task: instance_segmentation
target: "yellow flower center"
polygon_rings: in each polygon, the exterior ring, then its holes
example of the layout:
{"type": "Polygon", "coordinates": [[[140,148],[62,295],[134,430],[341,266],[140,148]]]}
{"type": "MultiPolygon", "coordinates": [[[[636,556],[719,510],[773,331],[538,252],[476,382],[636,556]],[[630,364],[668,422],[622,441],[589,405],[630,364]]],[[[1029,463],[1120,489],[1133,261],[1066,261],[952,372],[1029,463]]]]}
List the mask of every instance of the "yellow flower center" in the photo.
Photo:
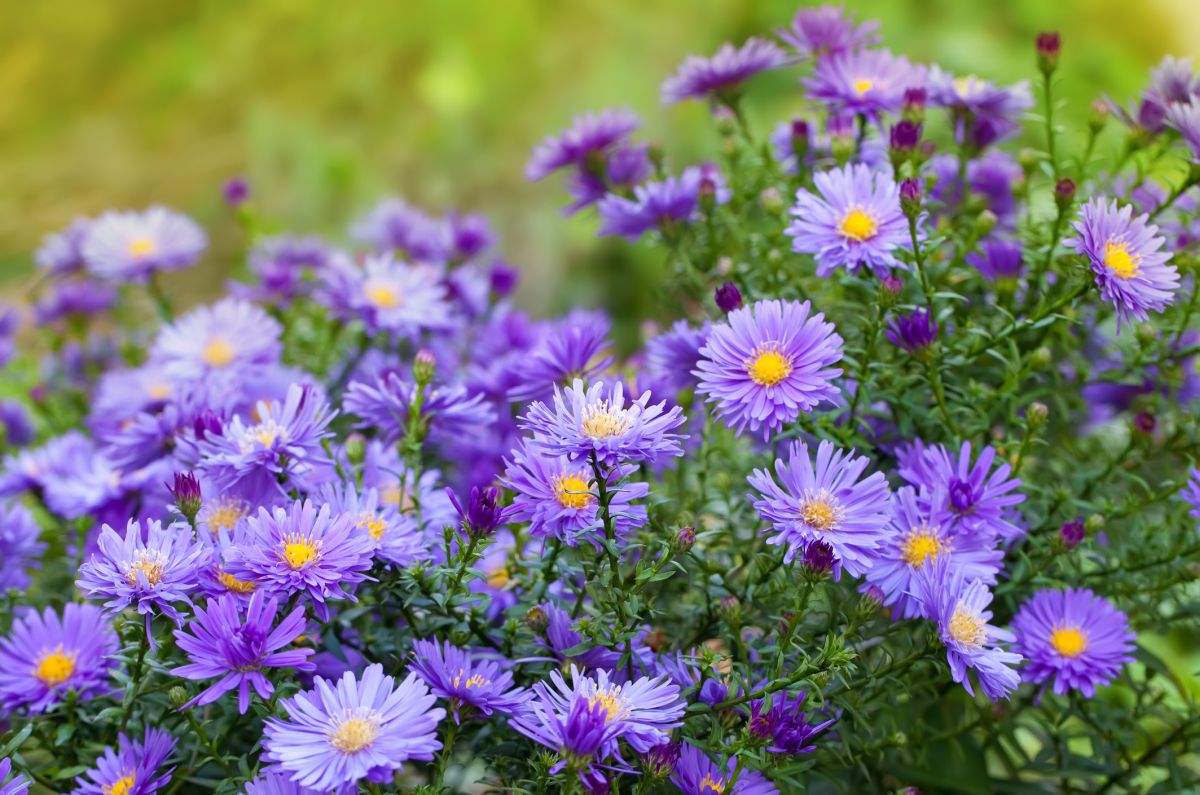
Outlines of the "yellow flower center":
{"type": "Polygon", "coordinates": [[[1115,239],[1111,239],[1105,244],[1104,257],[1104,265],[1117,277],[1123,279],[1130,279],[1137,275],[1139,271],[1141,260],[1140,256],[1129,254],[1128,243],[1115,239]]]}
{"type": "Polygon", "coordinates": [[[752,381],[761,386],[772,387],[786,379],[791,373],[793,369],[791,358],[780,353],[777,348],[760,349],[754,358],[746,362],[745,368],[752,381]]]}
{"type": "Polygon", "coordinates": [[[913,529],[904,541],[902,552],[905,561],[911,568],[920,569],[928,562],[935,560],[947,548],[937,534],[937,529],[922,525],[913,529]]]}
{"type": "Polygon", "coordinates": [[[110,785],[106,785],[102,788],[104,795],[128,795],[132,791],[136,781],[134,774],[130,773],[125,775],[110,785]]]}
{"type": "Polygon", "coordinates": [[[161,383],[155,383],[150,386],[147,391],[149,397],[154,400],[164,400],[170,397],[171,392],[171,388],[169,384],[161,383]]]}
{"type": "Polygon", "coordinates": [[[699,788],[701,795],[706,792],[720,793],[724,793],[726,788],[723,778],[719,777],[714,780],[710,774],[706,774],[700,783],[699,788]]]}
{"type": "Polygon", "coordinates": [[[38,661],[34,674],[45,686],[52,688],[68,680],[74,672],[75,666],[75,655],[64,653],[61,643],[54,650],[44,652],[38,661]]]}
{"type": "Polygon", "coordinates": [[[236,498],[221,498],[212,506],[205,510],[204,523],[210,532],[215,535],[222,529],[231,531],[236,527],[237,523],[249,513],[249,505],[243,501],[236,498]]]}
{"type": "Polygon", "coordinates": [[[1077,657],[1085,651],[1088,645],[1086,636],[1079,627],[1070,627],[1063,625],[1054,630],[1050,639],[1050,643],[1059,654],[1065,657],[1077,657]]]}
{"type": "Polygon", "coordinates": [[[486,581],[488,586],[497,590],[503,589],[508,583],[510,578],[507,568],[501,567],[490,572],[486,581]]]}
{"type": "Polygon", "coordinates": [[[160,552],[148,550],[139,550],[135,555],[134,559],[125,565],[124,574],[126,581],[132,586],[137,586],[139,582],[138,574],[141,573],[150,586],[155,586],[161,582],[167,562],[166,558],[160,552]]]}
{"type": "Polygon", "coordinates": [[[364,294],[368,302],[377,309],[394,309],[402,304],[402,297],[399,291],[391,284],[377,279],[367,280],[364,286],[364,294]]]}
{"type": "Polygon", "coordinates": [[[878,232],[878,222],[874,215],[862,208],[854,207],[840,221],[838,231],[845,238],[861,242],[873,238],[878,232]]]}
{"type": "Polygon", "coordinates": [[[280,438],[286,438],[284,430],[274,420],[268,419],[258,424],[250,427],[243,432],[240,444],[241,452],[250,452],[257,444],[264,448],[271,448],[280,438]]]}
{"type": "Polygon", "coordinates": [[[129,256],[135,259],[140,259],[154,254],[157,248],[157,244],[152,238],[146,237],[132,239],[128,244],[127,250],[129,256]]]}
{"type": "Polygon", "coordinates": [[[281,556],[291,569],[298,570],[307,566],[319,559],[321,543],[301,534],[292,534],[284,537],[284,541],[281,556]]]}
{"type": "Polygon", "coordinates": [[[218,580],[228,591],[240,594],[247,594],[253,592],[256,587],[256,583],[248,581],[239,580],[223,571],[218,574],[218,580]]]}
{"type": "Polygon", "coordinates": [[[464,680],[462,679],[467,673],[461,668],[452,681],[454,688],[464,687],[468,688],[475,687],[483,687],[491,682],[478,674],[474,674],[464,680]]]}
{"type": "Polygon", "coordinates": [[[966,99],[977,93],[977,91],[983,84],[977,76],[972,75],[955,78],[953,82],[956,93],[962,98],[966,99]]]}
{"type": "Polygon", "coordinates": [[[986,627],[976,613],[971,612],[964,605],[959,604],[948,622],[948,632],[953,639],[962,645],[969,648],[978,648],[982,647],[987,637],[986,627]]]}
{"type": "Polygon", "coordinates": [[[632,424],[632,420],[624,410],[612,407],[607,400],[585,410],[581,428],[584,435],[593,439],[605,439],[620,435],[628,430],[632,424]]]}
{"type": "Polygon", "coordinates": [[[823,532],[836,529],[842,517],[844,510],[833,495],[826,490],[822,489],[815,494],[807,495],[802,501],[800,507],[800,519],[815,530],[823,532]]]}
{"type": "Polygon", "coordinates": [[[875,84],[873,80],[868,78],[861,78],[854,81],[853,86],[856,93],[860,96],[862,96],[873,88],[875,84]]]}
{"type": "Polygon", "coordinates": [[[354,714],[344,719],[329,736],[329,742],[335,748],[345,754],[351,754],[359,752],[369,747],[375,740],[379,732],[379,723],[377,718],[371,711],[363,714],[354,714]]]}
{"type": "Polygon", "coordinates": [[[603,690],[599,690],[589,698],[589,706],[594,709],[599,704],[606,712],[605,720],[606,724],[623,716],[629,712],[621,692],[621,685],[603,690]]]}
{"type": "Polygon", "coordinates": [[[227,366],[235,359],[235,350],[232,344],[220,337],[214,337],[208,341],[202,352],[202,359],[209,367],[222,368],[227,366]]]}
{"type": "Polygon", "coordinates": [[[594,497],[589,490],[589,483],[578,474],[564,474],[556,477],[553,484],[557,501],[564,507],[580,511],[594,501],[594,497]]]}
{"type": "Polygon", "coordinates": [[[368,534],[374,541],[380,541],[384,534],[387,527],[387,523],[380,514],[364,513],[361,516],[357,525],[360,528],[366,528],[368,534]]]}

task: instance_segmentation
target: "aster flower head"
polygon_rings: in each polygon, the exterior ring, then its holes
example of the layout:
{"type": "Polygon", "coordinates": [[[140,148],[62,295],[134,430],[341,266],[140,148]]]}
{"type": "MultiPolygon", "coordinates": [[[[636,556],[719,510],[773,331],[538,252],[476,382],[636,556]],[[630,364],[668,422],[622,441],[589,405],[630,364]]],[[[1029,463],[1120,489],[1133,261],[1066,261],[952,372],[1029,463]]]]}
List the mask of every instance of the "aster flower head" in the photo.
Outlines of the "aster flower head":
{"type": "Polygon", "coordinates": [[[751,702],[751,724],[758,718],[767,730],[770,741],[767,750],[773,753],[794,755],[812,752],[816,747],[812,740],[836,722],[835,717],[819,723],[809,722],[804,706],[807,692],[801,690],[794,698],[781,694],[776,694],[765,699],[751,702]]]}
{"type": "Polygon", "coordinates": [[[803,8],[798,11],[789,26],[779,31],[779,37],[802,57],[817,58],[862,50],[880,43],[882,39],[878,34],[879,22],[872,20],[859,24],[854,13],[833,5],[825,5],[815,8],[803,8]]]}
{"type": "Polygon", "coordinates": [[[70,691],[82,702],[110,692],[109,676],[118,663],[113,658],[119,646],[117,635],[99,608],[89,604],[66,603],[60,616],[52,607],[46,607],[41,613],[31,610],[15,620],[8,636],[0,640],[0,703],[8,712],[23,708],[32,714],[44,712],[61,702],[70,691]]]}
{"type": "Polygon", "coordinates": [[[722,765],[713,762],[703,751],[689,744],[684,744],[679,748],[678,757],[673,766],[670,780],[683,795],[712,795],[717,792],[729,795],[777,795],[779,791],[772,783],[756,771],[740,768],[737,758],[730,754],[722,765]]]}
{"type": "Polygon", "coordinates": [[[171,670],[172,675],[191,680],[218,679],[181,708],[185,709],[212,703],[228,692],[237,690],[239,715],[249,709],[251,687],[264,701],[271,697],[274,687],[263,672],[269,668],[290,668],[300,671],[313,671],[313,664],[306,659],[315,652],[307,648],[289,648],[305,629],[304,607],[298,607],[276,624],[279,602],[275,599],[267,599],[261,591],[254,592],[245,604],[234,596],[225,596],[209,601],[206,607],[197,607],[186,629],[177,629],[174,634],[179,647],[187,654],[189,662],[171,670]]]}
{"type": "Polygon", "coordinates": [[[843,372],[835,366],[842,358],[842,339],[820,313],[812,316],[810,302],[764,300],[729,313],[725,322],[713,326],[700,352],[700,359],[693,373],[699,380],[698,392],[716,405],[717,415],[729,426],[740,432],[747,427],[753,432],[763,429],[764,438],[822,402],[836,400],[839,391],[830,381],[843,372]]]}
{"type": "Polygon", "coordinates": [[[702,186],[711,185],[713,200],[718,204],[726,204],[731,194],[715,166],[705,164],[687,168],[678,177],[670,176],[661,181],[648,182],[634,188],[633,199],[612,193],[600,200],[597,209],[602,221],[599,235],[620,235],[631,241],[635,241],[648,231],[694,220],[699,214],[702,186]]]}
{"type": "MultiPolygon", "coordinates": [[[[344,411],[361,419],[358,427],[374,429],[386,444],[393,444],[407,433],[409,413],[418,393],[418,386],[404,379],[396,371],[389,371],[370,381],[354,381],[348,387],[343,402],[344,411]]],[[[496,421],[495,411],[482,395],[470,393],[463,385],[435,385],[424,390],[420,411],[433,437],[475,432],[496,421]]]]}
{"type": "Polygon", "coordinates": [[[1025,500],[1025,496],[1018,491],[1022,481],[1011,476],[1011,467],[1003,461],[993,469],[996,456],[994,448],[987,445],[973,462],[970,441],[964,441],[956,458],[944,445],[926,446],[917,441],[912,455],[901,461],[899,475],[926,495],[942,490],[946,493],[948,510],[961,530],[985,538],[1015,538],[1023,533],[1011,520],[1010,511],[1025,500]]]}
{"type": "Polygon", "coordinates": [[[786,53],[771,41],[760,38],[750,38],[740,48],[726,42],[713,57],[689,56],[672,76],[663,83],[661,90],[663,104],[673,104],[688,99],[708,97],[729,97],[737,91],[743,82],[757,73],[781,66],[787,59],[786,53]]]}
{"type": "Polygon", "coordinates": [[[427,330],[443,330],[450,326],[451,307],[448,301],[448,292],[439,270],[428,264],[409,264],[396,259],[391,253],[367,255],[361,266],[345,257],[335,257],[319,275],[320,286],[317,297],[344,321],[362,321],[368,333],[389,333],[412,338],[427,330]]]}
{"type": "MultiPolygon", "coordinates": [[[[274,771],[266,771],[247,783],[241,795],[324,795],[321,791],[302,786],[292,781],[288,774],[274,771]]],[[[337,795],[350,795],[358,790],[352,784],[332,791],[337,795]]]]}
{"type": "Polygon", "coordinates": [[[812,75],[803,81],[808,88],[810,96],[822,102],[833,111],[854,115],[861,114],[873,120],[886,112],[893,112],[900,109],[906,90],[925,87],[926,78],[925,68],[912,65],[907,59],[884,50],[869,49],[855,52],[842,52],[819,60],[812,75]]]}
{"type": "Polygon", "coordinates": [[[1193,468],[1190,473],[1188,482],[1181,491],[1181,497],[1190,507],[1189,514],[1192,518],[1200,521],[1200,468],[1193,468]]]}
{"type": "Polygon", "coordinates": [[[34,256],[37,267],[45,273],[54,276],[60,276],[80,272],[85,266],[82,251],[82,247],[92,220],[85,217],[76,217],[66,228],[46,236],[34,256]]]}
{"type": "Polygon", "coordinates": [[[1028,659],[1028,663],[1021,673],[1025,680],[1039,685],[1053,679],[1053,690],[1058,696],[1077,689],[1089,698],[1094,696],[1097,686],[1110,683],[1125,664],[1133,661],[1134,633],[1130,630],[1127,617],[1110,602],[1087,589],[1045,590],[1036,593],[1020,607],[1011,624],[1017,639],[1015,648],[1028,659]]]}
{"type": "Polygon", "coordinates": [[[1078,236],[1066,241],[1066,245],[1088,259],[1103,298],[1113,304],[1118,318],[1118,332],[1123,323],[1148,319],[1148,311],[1162,312],[1173,301],[1179,285],[1179,276],[1176,267],[1168,263],[1172,253],[1162,250],[1165,240],[1157,235],[1160,228],[1150,223],[1147,215],[1133,216],[1133,208],[1097,197],[1090,200],[1082,207],[1079,220],[1072,223],[1078,236]]]}
{"type": "Polygon", "coordinates": [[[571,166],[582,168],[588,165],[589,158],[602,154],[621,142],[642,124],[640,118],[631,111],[624,109],[608,109],[595,113],[587,113],[573,119],[571,125],[556,136],[547,136],[532,154],[525,168],[526,178],[531,181],[537,181],[560,169],[571,166]]]}
{"type": "Polygon", "coordinates": [[[112,286],[87,278],[77,278],[57,282],[51,286],[49,291],[40,298],[34,308],[35,322],[42,327],[67,318],[80,318],[101,314],[112,308],[117,300],[117,293],[112,286]]]}
{"type": "Polygon", "coordinates": [[[712,326],[707,323],[698,328],[691,325],[684,319],[674,322],[671,328],[647,341],[645,348],[648,369],[677,391],[695,385],[694,373],[701,356],[701,352],[712,326]]]}
{"type": "Polygon", "coordinates": [[[791,213],[794,219],[785,232],[793,239],[793,251],[815,255],[818,276],[828,276],[840,267],[852,272],[864,263],[877,272],[892,268],[908,269],[893,253],[897,249],[911,246],[909,225],[901,209],[899,188],[890,175],[860,164],[815,174],[814,178],[815,194],[803,188],[799,189],[791,213]]]}
{"type": "Polygon", "coordinates": [[[23,776],[19,774],[13,775],[10,781],[9,777],[12,772],[12,763],[10,759],[6,758],[0,761],[0,795],[27,795],[31,783],[23,776]]]}
{"type": "Polygon", "coordinates": [[[525,689],[513,687],[512,674],[503,670],[496,661],[476,658],[470,653],[447,642],[443,645],[435,641],[417,640],[413,644],[413,660],[410,667],[430,686],[433,695],[450,700],[452,714],[456,723],[460,722],[460,709],[474,709],[486,716],[491,716],[494,711],[511,714],[519,710],[530,696],[525,689]]]}
{"type": "Polygon", "coordinates": [[[425,536],[420,531],[414,518],[401,513],[399,506],[385,501],[378,488],[366,487],[360,489],[352,480],[324,485],[319,494],[320,503],[329,505],[334,515],[351,517],[355,519],[355,528],[369,538],[376,558],[397,566],[406,566],[415,560],[427,557],[425,536]]]}
{"type": "Polygon", "coordinates": [[[938,332],[938,323],[928,308],[920,308],[911,312],[894,315],[890,321],[885,333],[890,342],[903,350],[916,357],[926,356],[936,341],[938,332]]]}
{"type": "Polygon", "coordinates": [[[1178,103],[1170,106],[1166,115],[1166,121],[1168,125],[1179,133],[1190,151],[1193,162],[1200,162],[1200,100],[1193,99],[1185,103],[1178,103]]]}
{"type": "Polygon", "coordinates": [[[367,778],[389,777],[409,760],[429,761],[442,745],[436,736],[437,723],[446,715],[443,709],[433,707],[435,698],[414,672],[397,685],[392,676],[385,676],[381,664],[368,665],[360,678],[348,671],[336,683],[317,676],[314,687],[280,703],[288,718],[269,717],[264,723],[263,760],[272,763],[270,769],[303,786],[325,791],[367,778]]]}
{"type": "Polygon", "coordinates": [[[350,238],[370,246],[377,253],[390,253],[422,263],[444,263],[449,259],[452,242],[449,226],[399,198],[385,198],[351,225],[350,238]]]}
{"type": "Polygon", "coordinates": [[[681,443],[683,437],[674,432],[686,419],[677,405],[667,409],[665,402],[650,404],[651,393],[647,391],[637,398],[627,401],[623,384],[619,380],[610,384],[600,381],[585,388],[582,380],[576,379],[571,387],[555,391],[552,405],[538,401],[531,404],[520,420],[521,428],[533,433],[535,442],[552,455],[564,455],[573,461],[593,456],[608,468],[623,463],[652,462],[663,456],[675,457],[683,454],[681,443]]]}
{"type": "Polygon", "coordinates": [[[282,349],[280,340],[282,326],[261,308],[243,299],[225,298],[213,305],[194,309],[161,330],[151,350],[151,359],[171,379],[197,380],[220,373],[236,372],[240,374],[278,362],[282,349]]]}
{"type": "Polygon", "coordinates": [[[1029,83],[1022,81],[1009,87],[1001,87],[974,75],[957,77],[934,65],[928,73],[927,82],[929,100],[932,105],[947,108],[958,113],[957,139],[960,143],[973,137],[979,147],[1013,136],[1021,130],[1020,117],[1034,105],[1029,83]],[[986,134],[982,128],[984,124],[987,129],[986,134]]]}
{"type": "Polygon", "coordinates": [[[119,282],[146,282],[154,272],[177,270],[191,266],[197,261],[207,245],[206,234],[191,218],[163,207],[156,206],[144,211],[106,212],[92,221],[81,244],[81,254],[88,271],[96,277],[119,282]]]}
{"type": "Polygon", "coordinates": [[[248,268],[258,283],[249,285],[239,282],[230,282],[230,289],[236,295],[286,307],[294,298],[311,294],[315,278],[332,262],[334,255],[328,244],[319,237],[284,234],[267,237],[255,244],[248,257],[248,268]]]}
{"type": "Polygon", "coordinates": [[[109,747],[97,761],[96,767],[82,774],[77,780],[76,795],[150,795],[157,792],[170,781],[174,767],[159,772],[163,765],[174,750],[176,741],[169,733],[147,726],[142,740],[131,739],[123,733],[119,734],[117,751],[109,747]]]}
{"type": "Polygon", "coordinates": [[[575,629],[573,620],[569,613],[550,603],[544,603],[536,608],[544,622],[544,640],[540,643],[561,662],[576,664],[586,669],[614,669],[620,659],[620,655],[613,650],[603,647],[594,647],[581,653],[573,651],[584,642],[582,634],[575,629]],[[572,654],[566,654],[570,650],[572,654]]]}
{"type": "Polygon", "coordinates": [[[514,363],[513,379],[514,383],[507,396],[512,401],[524,402],[535,399],[546,399],[556,386],[565,386],[576,378],[589,379],[595,377],[610,367],[614,360],[611,354],[611,320],[602,312],[575,310],[560,320],[549,325],[539,343],[527,354],[514,363]]]}
{"type": "Polygon", "coordinates": [[[787,545],[785,561],[790,563],[807,543],[823,542],[832,548],[841,566],[853,576],[862,576],[872,567],[888,535],[886,525],[890,512],[888,484],[882,472],[876,472],[862,479],[869,459],[853,455],[852,451],[838,450],[828,441],[820,441],[814,462],[807,445],[798,441],[791,444],[787,461],[776,459],[775,470],[779,482],[765,469],[755,470],[748,478],[749,484],[759,493],[749,495],[759,516],[771,526],[765,532],[773,534],[766,543],[787,545]]]}
{"type": "Polygon", "coordinates": [[[1020,676],[1014,668],[1024,660],[1021,655],[1005,649],[1001,644],[1010,644],[1016,639],[1011,632],[989,624],[992,614],[987,608],[993,597],[980,579],[967,580],[962,572],[949,567],[949,558],[940,558],[923,568],[917,582],[917,593],[924,604],[923,612],[937,624],[940,638],[945,646],[953,680],[962,684],[969,694],[974,694],[969,671],[974,670],[980,686],[991,701],[1009,697],[1019,684],[1020,676]]]}
{"type": "Polygon", "coordinates": [[[989,237],[980,244],[980,250],[968,253],[964,258],[966,262],[976,268],[983,277],[991,281],[1013,283],[1020,277],[1024,266],[1024,254],[1020,242],[999,237],[989,237]]]}
{"type": "Polygon", "coordinates": [[[10,590],[20,590],[30,586],[29,570],[40,566],[39,562],[48,545],[40,539],[41,530],[32,513],[20,503],[0,500],[0,595],[10,590]]]}

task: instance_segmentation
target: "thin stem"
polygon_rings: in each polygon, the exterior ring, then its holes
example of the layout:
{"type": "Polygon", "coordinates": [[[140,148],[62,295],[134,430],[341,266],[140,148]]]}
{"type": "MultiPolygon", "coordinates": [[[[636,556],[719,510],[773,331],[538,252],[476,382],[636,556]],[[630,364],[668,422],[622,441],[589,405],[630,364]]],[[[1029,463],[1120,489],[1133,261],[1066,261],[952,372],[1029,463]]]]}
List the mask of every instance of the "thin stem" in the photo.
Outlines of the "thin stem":
{"type": "Polygon", "coordinates": [[[147,285],[147,289],[163,322],[168,323],[173,321],[174,314],[172,306],[170,301],[162,287],[157,272],[151,274],[147,285]]]}
{"type": "Polygon", "coordinates": [[[956,438],[961,438],[962,434],[950,411],[945,397],[944,388],[940,377],[939,368],[935,356],[931,353],[926,359],[926,371],[935,395],[936,401],[943,418],[956,438]]]}
{"type": "Polygon", "coordinates": [[[124,732],[132,713],[133,707],[137,699],[143,681],[144,663],[145,657],[149,647],[149,627],[142,623],[143,631],[139,643],[139,649],[137,659],[134,667],[130,691],[125,694],[125,700],[120,723],[120,733],[124,732]]]}
{"type": "Polygon", "coordinates": [[[1058,166],[1055,141],[1055,132],[1053,120],[1052,75],[1047,70],[1044,74],[1043,89],[1045,108],[1045,123],[1049,161],[1051,165],[1053,179],[1058,180],[1058,166]]]}
{"type": "Polygon", "coordinates": [[[192,729],[208,752],[213,761],[217,762],[228,776],[232,777],[237,774],[224,759],[217,749],[215,745],[202,726],[195,718],[193,709],[186,709],[185,715],[192,729]]]}

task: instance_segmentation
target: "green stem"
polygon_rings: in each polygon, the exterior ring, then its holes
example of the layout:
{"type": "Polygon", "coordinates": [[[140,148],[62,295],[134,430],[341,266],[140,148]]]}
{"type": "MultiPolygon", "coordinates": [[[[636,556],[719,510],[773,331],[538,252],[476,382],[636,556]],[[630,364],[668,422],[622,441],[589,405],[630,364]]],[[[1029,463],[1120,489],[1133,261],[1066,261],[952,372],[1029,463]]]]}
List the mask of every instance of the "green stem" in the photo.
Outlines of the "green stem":
{"type": "Polygon", "coordinates": [[[1055,137],[1055,132],[1053,120],[1052,77],[1049,71],[1043,73],[1043,89],[1045,108],[1045,123],[1049,161],[1051,165],[1053,179],[1057,181],[1059,172],[1056,152],[1055,137]]]}
{"type": "Polygon", "coordinates": [[[452,754],[455,742],[460,729],[459,723],[452,721],[447,721],[447,728],[442,750],[439,754],[437,759],[435,773],[435,781],[440,788],[444,788],[444,779],[447,764],[452,754]]]}
{"type": "Polygon", "coordinates": [[[125,694],[125,701],[119,726],[120,733],[124,733],[143,682],[144,663],[149,647],[149,628],[142,622],[143,631],[139,643],[139,650],[133,673],[130,691],[125,694]]]}
{"type": "Polygon", "coordinates": [[[174,313],[170,301],[162,287],[157,272],[153,272],[147,284],[148,292],[154,303],[160,317],[164,323],[169,323],[173,321],[174,313]]]}
{"type": "Polygon", "coordinates": [[[196,720],[193,709],[185,710],[185,715],[191,728],[209,753],[211,759],[217,763],[225,772],[228,776],[233,777],[237,774],[223,758],[201,724],[196,720]]]}

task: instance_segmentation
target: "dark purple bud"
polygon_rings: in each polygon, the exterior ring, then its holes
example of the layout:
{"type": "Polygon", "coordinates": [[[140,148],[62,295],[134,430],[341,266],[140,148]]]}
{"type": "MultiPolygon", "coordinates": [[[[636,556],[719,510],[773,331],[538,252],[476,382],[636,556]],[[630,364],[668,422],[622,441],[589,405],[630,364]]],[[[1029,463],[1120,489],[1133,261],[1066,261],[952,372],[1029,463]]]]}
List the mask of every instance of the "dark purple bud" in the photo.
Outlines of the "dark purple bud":
{"type": "Polygon", "coordinates": [[[971,484],[965,481],[956,478],[950,481],[949,490],[949,499],[952,509],[960,515],[970,513],[978,501],[978,497],[971,484]]]}
{"type": "Polygon", "coordinates": [[[496,238],[486,218],[477,214],[460,215],[456,213],[449,215],[447,220],[453,239],[453,244],[459,259],[467,259],[480,253],[493,244],[496,238]]]}
{"type": "Polygon", "coordinates": [[[718,287],[715,292],[715,300],[718,307],[722,312],[729,313],[741,307],[743,303],[742,295],[736,286],[731,282],[726,282],[718,287]]]}
{"type": "Polygon", "coordinates": [[[176,472],[174,476],[174,484],[165,484],[168,488],[180,513],[188,520],[189,524],[194,524],[195,517],[202,505],[201,485],[193,472],[184,473],[176,472]]]}
{"type": "Polygon", "coordinates": [[[910,121],[919,122],[923,121],[927,100],[927,93],[925,88],[908,88],[904,93],[902,103],[902,117],[910,121]]]}
{"type": "Polygon", "coordinates": [[[922,193],[920,183],[915,179],[910,178],[902,181],[899,189],[901,210],[910,221],[914,221],[920,216],[922,193]]]}
{"type": "Polygon", "coordinates": [[[242,177],[235,177],[228,180],[224,185],[222,191],[224,200],[230,207],[237,208],[244,204],[250,198],[250,187],[248,181],[242,177]]]}
{"type": "Polygon", "coordinates": [[[1074,198],[1076,191],[1076,184],[1071,178],[1062,178],[1056,182],[1054,190],[1054,196],[1056,204],[1061,211],[1067,209],[1071,204],[1074,198]]]}
{"type": "Polygon", "coordinates": [[[465,511],[452,489],[447,488],[446,492],[462,521],[463,527],[470,537],[477,539],[491,536],[502,521],[502,509],[499,503],[500,493],[495,486],[482,488],[473,487],[465,511]]]}
{"type": "Polygon", "coordinates": [[[1156,427],[1156,418],[1151,412],[1143,411],[1135,415],[1133,423],[1136,430],[1144,434],[1149,434],[1153,433],[1156,427]]]}
{"type": "Polygon", "coordinates": [[[644,771],[649,777],[664,779],[671,775],[680,755],[680,746],[676,743],[666,742],[653,747],[641,755],[640,760],[644,771]]]}
{"type": "Polygon", "coordinates": [[[49,389],[47,385],[43,383],[39,383],[31,388],[28,393],[31,400],[38,404],[45,401],[49,394],[49,389]]]}
{"type": "Polygon", "coordinates": [[[863,597],[880,605],[882,605],[886,599],[886,595],[882,589],[877,585],[871,583],[863,592],[863,597]]]}
{"type": "Polygon", "coordinates": [[[696,537],[696,530],[692,527],[683,527],[678,530],[673,541],[672,547],[676,554],[681,554],[686,552],[694,545],[696,537]]]}
{"type": "Polygon", "coordinates": [[[747,727],[750,736],[761,742],[771,739],[773,728],[770,714],[761,712],[761,707],[756,704],[752,709],[752,715],[747,727]]]}
{"type": "Polygon", "coordinates": [[[917,358],[928,354],[937,338],[938,324],[928,309],[922,308],[908,313],[898,315],[892,318],[885,332],[886,336],[893,344],[917,358]]]}
{"type": "Polygon", "coordinates": [[[791,126],[791,148],[798,162],[802,162],[808,153],[810,146],[810,125],[805,119],[793,119],[791,126]]]}
{"type": "Polygon", "coordinates": [[[509,295],[515,287],[519,278],[519,271],[502,261],[498,261],[492,264],[489,274],[491,289],[498,296],[503,297],[509,295]]]}
{"type": "Polygon", "coordinates": [[[1048,75],[1054,72],[1057,66],[1061,50],[1061,41],[1059,32],[1045,32],[1038,34],[1036,40],[1036,50],[1039,70],[1048,75]]]}
{"type": "Polygon", "coordinates": [[[903,280],[896,276],[890,274],[880,279],[882,288],[893,295],[898,295],[902,292],[904,285],[903,280]]]}
{"type": "Polygon", "coordinates": [[[1059,533],[1060,539],[1064,546],[1069,549],[1073,548],[1083,541],[1086,535],[1086,527],[1084,521],[1077,519],[1063,524],[1060,528],[1059,533]]]}
{"type": "Polygon", "coordinates": [[[909,154],[915,150],[920,140],[922,132],[922,124],[907,120],[902,120],[890,128],[890,147],[894,153],[909,154]]]}
{"type": "Polygon", "coordinates": [[[823,574],[832,570],[836,562],[834,551],[830,545],[821,541],[812,541],[806,545],[802,555],[802,564],[815,574],[823,574]]]}
{"type": "Polygon", "coordinates": [[[714,179],[705,176],[700,179],[698,190],[698,196],[701,209],[707,213],[712,211],[716,204],[717,185],[714,179]]]}

